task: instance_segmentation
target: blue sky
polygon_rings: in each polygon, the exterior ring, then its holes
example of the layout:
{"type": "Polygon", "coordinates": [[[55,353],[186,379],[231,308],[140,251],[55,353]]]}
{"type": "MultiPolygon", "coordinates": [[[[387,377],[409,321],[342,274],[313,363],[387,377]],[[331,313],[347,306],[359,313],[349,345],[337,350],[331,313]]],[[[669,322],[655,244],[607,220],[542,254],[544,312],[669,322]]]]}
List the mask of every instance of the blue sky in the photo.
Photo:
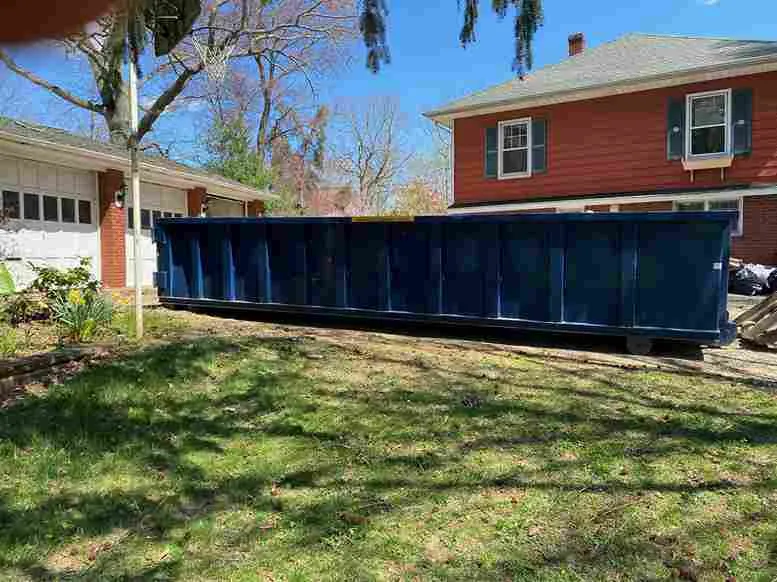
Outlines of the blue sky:
{"type": "MultiPolygon", "coordinates": [[[[389,0],[391,9],[389,28],[389,38],[393,62],[376,76],[363,69],[361,59],[331,90],[332,95],[398,94],[410,121],[418,120],[422,112],[463,95],[512,78],[511,64],[513,49],[511,17],[501,21],[490,11],[490,0],[482,0],[477,42],[463,50],[457,40],[462,16],[456,9],[456,0],[389,0]]],[[[560,61],[567,56],[567,37],[571,32],[584,32],[589,47],[611,40],[630,32],[716,36],[756,39],[777,38],[777,5],[771,0],[653,0],[648,2],[544,0],[545,24],[538,33],[534,50],[535,68],[560,61]]]]}
{"type": "MultiPolygon", "coordinates": [[[[321,88],[321,100],[330,103],[343,99],[388,95],[398,97],[407,122],[413,128],[420,149],[424,147],[422,112],[468,93],[510,79],[513,48],[511,15],[501,22],[490,10],[490,0],[482,0],[476,43],[463,50],[457,40],[462,17],[455,0],[390,0],[389,35],[392,63],[375,76],[364,68],[364,48],[359,42],[355,45],[350,66],[344,65],[339,75],[321,88]]],[[[535,68],[562,60],[567,54],[567,36],[573,32],[585,32],[588,45],[593,46],[630,32],[714,36],[755,39],[777,39],[777,8],[772,0],[652,0],[648,2],[619,1],[575,2],[567,0],[545,0],[545,25],[538,33],[534,49],[535,68]]],[[[88,128],[89,117],[8,77],[7,71],[0,71],[0,111],[82,131],[88,128]],[[10,99],[3,99],[7,91],[14,93],[10,99]]],[[[176,146],[173,153],[186,159],[202,125],[197,110],[169,117],[161,126],[176,146]]],[[[68,86],[80,75],[77,68],[52,58],[50,52],[41,48],[31,48],[20,59],[68,86]]]]}

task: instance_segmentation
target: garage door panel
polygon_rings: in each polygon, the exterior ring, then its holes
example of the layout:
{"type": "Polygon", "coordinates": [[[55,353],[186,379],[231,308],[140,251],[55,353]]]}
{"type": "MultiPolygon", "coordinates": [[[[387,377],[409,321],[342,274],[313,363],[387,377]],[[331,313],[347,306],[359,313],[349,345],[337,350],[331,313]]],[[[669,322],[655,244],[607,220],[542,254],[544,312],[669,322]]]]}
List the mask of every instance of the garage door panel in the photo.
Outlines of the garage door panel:
{"type": "Polygon", "coordinates": [[[0,157],[0,188],[19,192],[22,206],[20,214],[25,217],[24,209],[28,203],[36,203],[39,209],[38,218],[14,219],[7,228],[0,229],[0,248],[9,261],[17,283],[22,287],[30,283],[34,275],[27,264],[48,265],[59,268],[68,268],[78,265],[82,257],[90,258],[92,273],[99,278],[100,258],[99,230],[97,224],[97,210],[96,177],[94,173],[70,169],[46,163],[0,157]],[[55,199],[60,210],[63,197],[73,201],[74,219],[78,221],[79,200],[90,202],[91,223],[61,223],[61,212],[57,212],[57,220],[45,221],[41,199],[43,194],[55,199]],[[20,194],[39,194],[31,199],[20,194]]]}

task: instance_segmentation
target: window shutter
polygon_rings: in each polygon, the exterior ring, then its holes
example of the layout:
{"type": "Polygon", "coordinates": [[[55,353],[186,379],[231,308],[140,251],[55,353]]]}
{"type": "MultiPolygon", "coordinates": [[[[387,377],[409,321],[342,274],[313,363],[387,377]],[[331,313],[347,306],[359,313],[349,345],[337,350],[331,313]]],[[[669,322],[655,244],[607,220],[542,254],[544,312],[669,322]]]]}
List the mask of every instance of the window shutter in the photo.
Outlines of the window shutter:
{"type": "Polygon", "coordinates": [[[487,178],[497,178],[498,174],[498,127],[490,127],[485,129],[485,156],[484,173],[487,178]]]}
{"type": "Polygon", "coordinates": [[[669,100],[668,110],[667,131],[667,158],[670,160],[680,160],[684,158],[685,152],[685,99],[679,98],[673,98],[669,100]]]}
{"type": "Polygon", "coordinates": [[[531,132],[532,130],[532,173],[544,173],[547,169],[547,120],[542,118],[536,118],[532,120],[531,132]]]}
{"type": "Polygon", "coordinates": [[[732,92],[732,129],[733,151],[734,155],[746,155],[751,153],[752,149],[752,109],[753,93],[751,89],[739,89],[732,92]]]}

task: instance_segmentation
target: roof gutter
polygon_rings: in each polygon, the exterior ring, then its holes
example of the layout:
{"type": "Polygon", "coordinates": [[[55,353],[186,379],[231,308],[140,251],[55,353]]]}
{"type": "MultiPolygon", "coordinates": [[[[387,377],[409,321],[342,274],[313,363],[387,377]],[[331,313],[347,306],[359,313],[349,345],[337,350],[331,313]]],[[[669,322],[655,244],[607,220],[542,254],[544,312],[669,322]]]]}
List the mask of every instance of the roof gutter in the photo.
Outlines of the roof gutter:
{"type": "Polygon", "coordinates": [[[777,59],[772,56],[738,60],[737,62],[694,69],[688,71],[667,73],[611,83],[604,83],[581,89],[574,89],[551,92],[530,97],[504,99],[485,104],[480,104],[455,108],[444,108],[423,113],[424,116],[438,123],[449,125],[454,119],[529,108],[591,99],[701,82],[737,76],[743,76],[777,71],[777,59]]]}
{"type": "MultiPolygon", "coordinates": [[[[83,148],[57,143],[42,139],[20,135],[0,130],[0,142],[6,147],[2,148],[12,154],[39,160],[36,154],[38,150],[44,150],[46,154],[44,161],[66,165],[71,164],[81,168],[99,171],[114,169],[129,172],[129,159],[119,155],[93,151],[83,148]]],[[[141,161],[140,168],[147,174],[148,181],[166,186],[182,188],[205,187],[210,193],[240,200],[272,200],[278,197],[265,190],[260,190],[214,177],[158,165],[148,161],[141,161]]]]}

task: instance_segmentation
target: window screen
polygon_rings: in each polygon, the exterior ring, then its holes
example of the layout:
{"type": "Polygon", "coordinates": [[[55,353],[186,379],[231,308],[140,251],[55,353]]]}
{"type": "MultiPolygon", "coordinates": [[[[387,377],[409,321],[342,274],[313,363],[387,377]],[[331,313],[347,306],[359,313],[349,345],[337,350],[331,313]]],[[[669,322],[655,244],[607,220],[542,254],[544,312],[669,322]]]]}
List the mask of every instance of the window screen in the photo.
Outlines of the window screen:
{"type": "Polygon", "coordinates": [[[79,223],[84,224],[92,224],[91,207],[91,202],[83,200],[78,200],[78,213],[79,223]]]}
{"type": "Polygon", "coordinates": [[[2,202],[2,207],[5,218],[13,218],[17,219],[21,217],[20,206],[20,197],[18,192],[10,191],[3,191],[2,202]]]}
{"type": "Polygon", "coordinates": [[[153,224],[156,225],[158,220],[162,217],[162,212],[160,211],[156,211],[156,210],[152,212],[153,216],[153,224]]]}
{"type": "Polygon", "coordinates": [[[718,93],[709,95],[690,97],[690,134],[691,155],[700,155],[721,154],[728,151],[727,137],[728,111],[728,93],[718,93]]]}
{"type": "Polygon", "coordinates": [[[61,209],[62,215],[61,220],[65,223],[75,223],[75,201],[70,198],[61,198],[61,209]]]}
{"type": "Polygon", "coordinates": [[[24,218],[28,220],[40,220],[40,196],[36,194],[24,193],[24,218]]]}
{"type": "Polygon", "coordinates": [[[501,125],[501,138],[500,142],[501,150],[500,154],[501,158],[501,175],[505,176],[527,174],[529,171],[529,133],[530,129],[528,121],[524,121],[501,125]]]}
{"type": "Polygon", "coordinates": [[[141,228],[146,229],[150,229],[151,225],[151,212],[147,209],[141,209],[141,228]]]}
{"type": "Polygon", "coordinates": [[[58,202],[56,197],[48,196],[43,196],[43,207],[44,219],[45,221],[56,222],[59,220],[58,213],[58,202]]]}

